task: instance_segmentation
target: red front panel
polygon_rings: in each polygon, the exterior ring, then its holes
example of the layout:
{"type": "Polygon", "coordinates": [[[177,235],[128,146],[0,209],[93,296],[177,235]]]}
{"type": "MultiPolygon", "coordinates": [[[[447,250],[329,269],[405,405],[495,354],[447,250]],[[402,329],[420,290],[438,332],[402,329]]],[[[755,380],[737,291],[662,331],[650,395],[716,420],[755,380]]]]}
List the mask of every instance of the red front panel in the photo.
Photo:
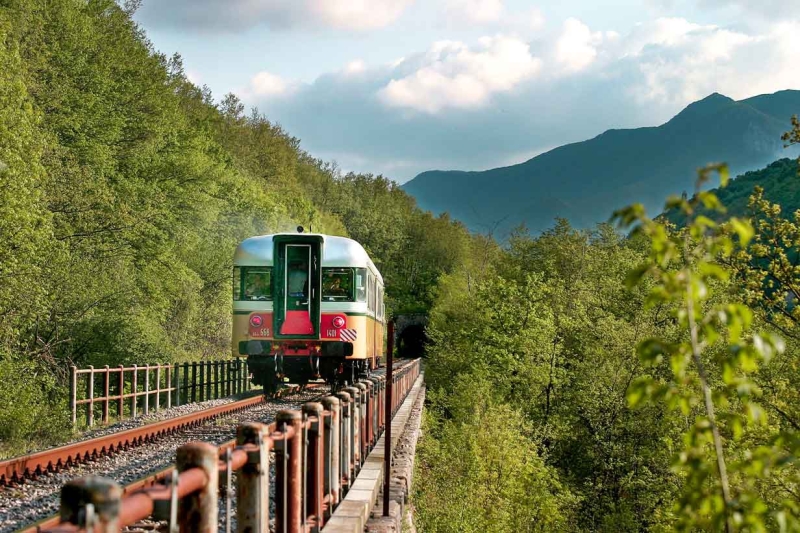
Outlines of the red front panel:
{"type": "Polygon", "coordinates": [[[345,314],[341,313],[333,313],[331,314],[321,314],[321,320],[320,337],[324,339],[340,339],[341,330],[347,326],[347,318],[345,314]]]}

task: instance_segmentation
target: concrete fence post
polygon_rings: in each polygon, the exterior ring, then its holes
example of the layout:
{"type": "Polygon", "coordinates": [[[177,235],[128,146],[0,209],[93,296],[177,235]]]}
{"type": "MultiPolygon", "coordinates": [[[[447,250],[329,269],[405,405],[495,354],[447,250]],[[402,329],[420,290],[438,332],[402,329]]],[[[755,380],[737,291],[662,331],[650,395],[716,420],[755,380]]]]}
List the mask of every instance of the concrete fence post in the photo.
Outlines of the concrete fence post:
{"type": "Polygon", "coordinates": [[[218,460],[218,451],[216,447],[210,444],[202,442],[193,442],[182,446],[177,450],[176,463],[177,471],[181,473],[192,468],[200,468],[205,474],[208,481],[205,487],[201,490],[187,495],[179,500],[178,519],[181,533],[215,533],[218,529],[218,487],[219,483],[218,460]]]}
{"type": "Polygon", "coordinates": [[[269,466],[268,427],[258,423],[246,423],[239,426],[237,430],[237,446],[253,445],[258,448],[248,452],[248,459],[244,467],[237,472],[237,528],[238,532],[257,533],[269,533],[269,466]]]}
{"type": "Polygon", "coordinates": [[[325,463],[324,468],[325,490],[325,494],[330,494],[331,498],[330,510],[340,501],[341,479],[340,468],[341,462],[340,439],[340,403],[339,399],[333,396],[328,396],[322,399],[322,404],[325,409],[330,412],[330,416],[325,418],[325,450],[324,455],[325,463]]]}
{"type": "Polygon", "coordinates": [[[116,533],[120,530],[119,523],[119,517],[121,505],[122,489],[115,481],[105,478],[92,476],[73,480],[64,485],[61,490],[60,515],[62,521],[71,523],[94,533],[116,533]]]}
{"type": "Polygon", "coordinates": [[[285,433],[292,427],[294,431],[291,438],[276,441],[276,530],[292,532],[297,532],[301,530],[302,517],[301,500],[301,481],[302,437],[302,416],[300,412],[292,410],[281,410],[276,417],[277,429],[285,433]]]}
{"type": "Polygon", "coordinates": [[[356,387],[348,387],[343,390],[350,395],[350,407],[349,411],[350,417],[349,421],[353,463],[353,478],[359,472],[363,458],[361,451],[361,408],[361,390],[356,387]]]}
{"type": "Polygon", "coordinates": [[[350,394],[344,391],[341,391],[335,395],[341,401],[340,416],[340,478],[347,487],[352,486],[354,465],[354,451],[352,431],[352,407],[350,394]]]}
{"type": "Polygon", "coordinates": [[[321,530],[324,517],[323,513],[325,489],[324,476],[325,429],[323,404],[315,402],[307,402],[302,407],[302,412],[309,417],[309,426],[307,436],[307,448],[305,469],[306,489],[304,496],[306,502],[305,509],[306,516],[312,517],[317,528],[321,530]]]}

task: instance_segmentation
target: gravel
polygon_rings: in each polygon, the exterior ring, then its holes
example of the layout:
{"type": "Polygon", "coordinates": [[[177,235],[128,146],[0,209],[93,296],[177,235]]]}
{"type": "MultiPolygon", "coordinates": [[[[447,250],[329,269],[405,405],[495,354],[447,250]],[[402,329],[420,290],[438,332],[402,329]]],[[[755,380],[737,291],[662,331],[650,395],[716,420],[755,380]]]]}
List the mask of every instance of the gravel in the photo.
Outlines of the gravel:
{"type": "MultiPolygon", "coordinates": [[[[123,453],[99,458],[56,473],[44,475],[33,481],[0,489],[0,533],[11,532],[58,512],[61,485],[72,479],[92,475],[99,475],[113,479],[123,486],[168,467],[174,463],[177,448],[190,441],[203,441],[218,445],[234,438],[237,425],[246,421],[272,422],[276,414],[283,409],[299,409],[302,404],[323,394],[326,389],[311,389],[255,406],[245,411],[222,417],[202,426],[189,429],[178,434],[166,436],[153,443],[134,448],[123,453]]],[[[147,419],[127,420],[92,433],[91,437],[131,428],[170,416],[177,416],[222,403],[230,403],[231,398],[177,407],[150,415],[147,419]]]]}

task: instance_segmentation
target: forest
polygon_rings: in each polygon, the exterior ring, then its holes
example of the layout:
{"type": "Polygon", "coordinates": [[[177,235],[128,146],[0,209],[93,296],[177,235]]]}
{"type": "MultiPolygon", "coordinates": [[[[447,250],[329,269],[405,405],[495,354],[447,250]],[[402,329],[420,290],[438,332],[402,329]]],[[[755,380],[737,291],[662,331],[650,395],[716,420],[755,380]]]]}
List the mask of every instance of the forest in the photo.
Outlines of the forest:
{"type": "MultiPolygon", "coordinates": [[[[132,18],[135,1],[122,6],[112,0],[0,0],[0,415],[0,455],[7,456],[62,441],[72,434],[65,408],[68,365],[173,362],[221,357],[229,353],[232,251],[243,237],[303,227],[354,238],[365,246],[386,279],[389,313],[420,312],[429,314],[424,432],[418,450],[413,504],[418,530],[432,531],[800,531],[800,307],[800,271],[796,266],[800,234],[800,214],[783,209],[757,183],[730,182],[740,207],[723,214],[726,188],[708,192],[709,179],[729,180],[724,165],[701,170],[698,179],[706,183],[695,196],[670,198],[665,207],[680,214],[679,222],[647,217],[639,206],[620,207],[614,222],[579,231],[562,219],[538,236],[521,228],[505,243],[470,233],[459,222],[419,210],[413,199],[387,177],[349,173],[304,151],[299,140],[231,94],[218,98],[187,80],[180,57],[159,54],[132,18]]],[[[787,119],[786,144],[800,142],[800,123],[787,119]]],[[[784,171],[782,181],[800,178],[784,171]]]]}

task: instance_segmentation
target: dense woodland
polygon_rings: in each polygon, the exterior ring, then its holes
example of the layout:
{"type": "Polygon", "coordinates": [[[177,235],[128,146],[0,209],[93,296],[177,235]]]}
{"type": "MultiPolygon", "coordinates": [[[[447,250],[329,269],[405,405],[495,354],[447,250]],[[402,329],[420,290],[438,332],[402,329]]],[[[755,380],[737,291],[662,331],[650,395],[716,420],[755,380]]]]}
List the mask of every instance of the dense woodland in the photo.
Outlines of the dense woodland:
{"type": "MultiPolygon", "coordinates": [[[[242,237],[305,226],[317,231],[349,236],[362,242],[386,277],[389,312],[429,312],[428,405],[418,456],[414,498],[417,526],[422,531],[541,531],[800,530],[800,344],[800,282],[795,251],[800,244],[800,216],[781,211],[770,192],[756,191],[735,220],[704,215],[716,209],[723,192],[672,199],[670,207],[682,213],[680,226],[648,219],[635,207],[618,212],[623,232],[609,224],[578,231],[562,220],[537,237],[520,230],[505,244],[468,233],[459,223],[421,211],[392,181],[379,176],[347,174],[305,152],[297,140],[256,110],[248,113],[234,94],[218,99],[187,81],[179,58],[157,54],[126,11],[111,0],[0,0],[0,401],[0,451],[7,455],[68,437],[65,378],[68,365],[138,363],[219,357],[229,353],[232,251],[242,237]]],[[[785,142],[800,142],[797,122],[785,142]]]]}

